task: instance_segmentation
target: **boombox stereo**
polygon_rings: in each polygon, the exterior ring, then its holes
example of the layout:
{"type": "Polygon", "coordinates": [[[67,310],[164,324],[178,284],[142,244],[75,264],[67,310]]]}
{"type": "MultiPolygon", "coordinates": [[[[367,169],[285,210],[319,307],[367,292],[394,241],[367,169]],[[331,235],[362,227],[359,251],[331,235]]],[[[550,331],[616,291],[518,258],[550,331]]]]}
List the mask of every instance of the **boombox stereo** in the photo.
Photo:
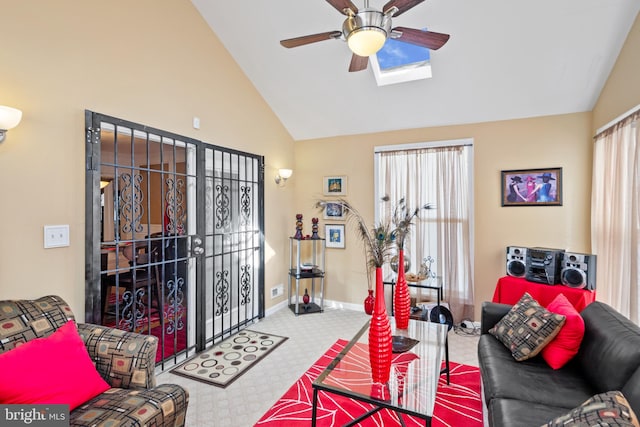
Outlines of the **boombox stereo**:
{"type": "Polygon", "coordinates": [[[559,249],[537,248],[527,248],[525,265],[526,269],[525,278],[530,281],[544,284],[553,285],[560,283],[561,263],[564,250],[559,249]]]}
{"type": "Polygon", "coordinates": [[[524,277],[526,272],[526,256],[527,248],[523,247],[508,246],[506,252],[506,271],[507,275],[515,277],[524,277]]]}
{"type": "Polygon", "coordinates": [[[573,253],[564,252],[561,264],[561,283],[566,286],[574,288],[592,290],[596,290],[596,255],[589,254],[573,253]]]}

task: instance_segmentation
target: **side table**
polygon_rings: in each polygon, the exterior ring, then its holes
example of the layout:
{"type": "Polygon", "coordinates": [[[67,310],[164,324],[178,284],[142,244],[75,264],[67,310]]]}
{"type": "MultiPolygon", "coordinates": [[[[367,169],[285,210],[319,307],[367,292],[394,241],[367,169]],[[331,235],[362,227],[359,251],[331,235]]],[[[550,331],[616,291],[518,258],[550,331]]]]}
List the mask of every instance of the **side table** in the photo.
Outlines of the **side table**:
{"type": "MultiPolygon", "coordinates": [[[[407,283],[409,287],[424,289],[432,289],[437,291],[437,302],[436,307],[440,307],[443,299],[443,285],[441,276],[436,276],[417,282],[409,282],[407,283]]],[[[445,341],[445,368],[441,370],[441,374],[446,372],[447,384],[450,384],[449,354],[448,341],[448,331],[452,328],[452,324],[448,325],[447,334],[445,341]]],[[[383,281],[383,285],[390,285],[392,293],[390,316],[394,316],[394,310],[393,305],[394,301],[393,296],[396,283],[396,278],[391,278],[393,279],[383,281]]],[[[425,314],[421,310],[421,315],[417,316],[411,315],[411,318],[417,320],[425,320],[425,314]]],[[[426,320],[429,321],[428,317],[426,320]]]]}
{"type": "MultiPolygon", "coordinates": [[[[437,291],[437,306],[440,306],[443,299],[443,287],[442,280],[441,276],[438,276],[430,278],[417,282],[409,282],[407,283],[409,287],[417,288],[422,289],[432,289],[437,291]]],[[[383,285],[390,285],[392,295],[394,295],[394,292],[396,281],[395,277],[390,280],[383,281],[383,285]]],[[[390,312],[394,316],[393,298],[391,300],[391,308],[390,312]]]]}

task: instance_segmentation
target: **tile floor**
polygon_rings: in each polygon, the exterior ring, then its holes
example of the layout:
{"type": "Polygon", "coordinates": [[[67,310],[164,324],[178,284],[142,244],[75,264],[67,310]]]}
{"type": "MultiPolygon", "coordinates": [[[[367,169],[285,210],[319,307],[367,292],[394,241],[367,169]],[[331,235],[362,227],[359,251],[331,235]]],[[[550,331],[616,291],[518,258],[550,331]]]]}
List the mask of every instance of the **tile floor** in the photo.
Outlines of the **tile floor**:
{"type": "MultiPolygon", "coordinates": [[[[186,426],[191,427],[209,426],[222,427],[249,427],[254,425],[259,419],[318,358],[338,339],[350,339],[364,324],[369,317],[363,312],[327,307],[323,313],[296,316],[286,307],[250,326],[252,330],[285,336],[289,339],[256,365],[224,389],[178,376],[169,372],[158,375],[158,383],[173,383],[182,385],[189,390],[190,396],[186,426]]],[[[449,334],[450,361],[478,366],[476,349],[478,336],[460,331],[452,330],[449,334]]]]}

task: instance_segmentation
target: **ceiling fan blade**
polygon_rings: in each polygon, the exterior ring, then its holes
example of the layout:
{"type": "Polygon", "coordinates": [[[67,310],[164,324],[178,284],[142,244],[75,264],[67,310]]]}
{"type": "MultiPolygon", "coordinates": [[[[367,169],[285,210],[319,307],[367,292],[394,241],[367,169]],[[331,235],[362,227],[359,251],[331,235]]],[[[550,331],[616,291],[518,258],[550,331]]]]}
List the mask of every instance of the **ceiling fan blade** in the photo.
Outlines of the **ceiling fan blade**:
{"type": "Polygon", "coordinates": [[[349,68],[349,72],[356,72],[361,71],[366,69],[368,65],[368,57],[364,57],[353,54],[352,57],[349,68]]]}
{"type": "Polygon", "coordinates": [[[313,43],[331,39],[336,39],[341,37],[342,33],[343,32],[335,30],[337,31],[332,31],[304,36],[288,39],[280,41],[281,45],[287,48],[291,48],[313,43]]]}
{"type": "Polygon", "coordinates": [[[417,45],[428,48],[435,51],[441,47],[449,40],[450,36],[446,34],[403,27],[397,27],[392,29],[392,37],[394,32],[398,32],[402,34],[397,37],[393,37],[397,40],[417,45]]]}
{"type": "Polygon", "coordinates": [[[393,16],[395,17],[400,15],[405,12],[419,4],[425,0],[391,0],[383,6],[383,13],[385,13],[391,8],[395,6],[399,9],[393,16]]]}
{"type": "Polygon", "coordinates": [[[327,0],[328,4],[329,3],[336,9],[341,13],[345,15],[348,15],[348,13],[345,13],[345,9],[350,9],[353,13],[354,15],[358,13],[358,8],[349,0],[327,0]]]}

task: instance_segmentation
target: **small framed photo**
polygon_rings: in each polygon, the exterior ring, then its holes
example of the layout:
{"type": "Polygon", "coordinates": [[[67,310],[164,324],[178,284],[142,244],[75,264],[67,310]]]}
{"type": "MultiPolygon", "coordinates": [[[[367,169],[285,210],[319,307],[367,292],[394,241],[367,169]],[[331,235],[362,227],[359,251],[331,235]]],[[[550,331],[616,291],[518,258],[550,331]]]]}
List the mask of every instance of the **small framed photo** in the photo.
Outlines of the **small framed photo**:
{"type": "Polygon", "coordinates": [[[324,195],[328,195],[343,196],[347,194],[347,176],[325,176],[324,179],[323,189],[324,195]]]}
{"type": "Polygon", "coordinates": [[[345,249],[345,225],[341,224],[325,224],[325,230],[326,248],[336,248],[345,249]]]}
{"type": "Polygon", "coordinates": [[[502,206],[562,206],[562,168],[548,168],[546,169],[538,169],[506,170],[501,172],[502,206]]]}
{"type": "Polygon", "coordinates": [[[323,219],[338,220],[345,220],[345,211],[344,207],[341,203],[337,202],[327,202],[324,209],[323,214],[323,219]]]}

